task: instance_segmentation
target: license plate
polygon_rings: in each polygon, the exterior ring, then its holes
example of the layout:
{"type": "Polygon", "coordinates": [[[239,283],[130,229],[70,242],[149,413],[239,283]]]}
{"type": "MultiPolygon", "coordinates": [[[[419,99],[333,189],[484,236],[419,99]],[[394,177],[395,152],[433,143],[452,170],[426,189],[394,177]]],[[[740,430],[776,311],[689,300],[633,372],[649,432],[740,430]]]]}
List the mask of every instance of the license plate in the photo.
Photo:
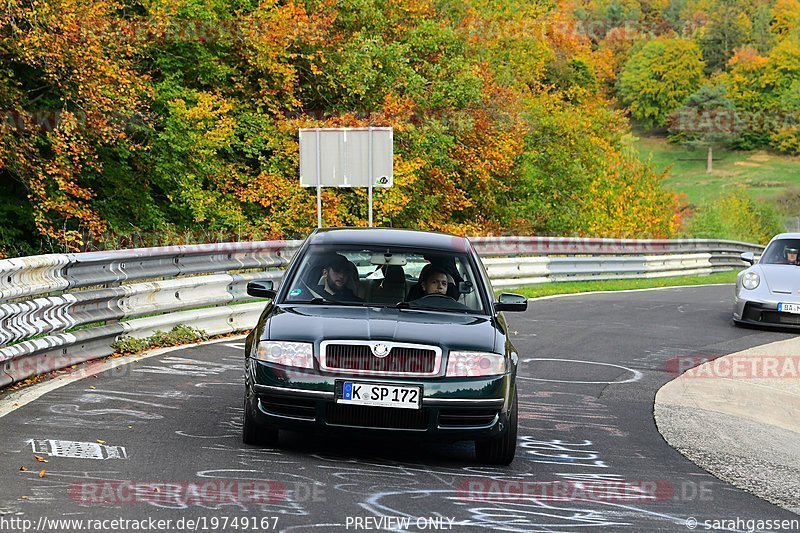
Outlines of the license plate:
{"type": "Polygon", "coordinates": [[[800,314],[800,304],[790,303],[778,303],[778,311],[781,312],[796,314],[800,314]]]}
{"type": "Polygon", "coordinates": [[[400,386],[346,381],[342,383],[341,395],[336,399],[337,403],[359,405],[413,409],[420,409],[422,390],[419,386],[400,386]]]}

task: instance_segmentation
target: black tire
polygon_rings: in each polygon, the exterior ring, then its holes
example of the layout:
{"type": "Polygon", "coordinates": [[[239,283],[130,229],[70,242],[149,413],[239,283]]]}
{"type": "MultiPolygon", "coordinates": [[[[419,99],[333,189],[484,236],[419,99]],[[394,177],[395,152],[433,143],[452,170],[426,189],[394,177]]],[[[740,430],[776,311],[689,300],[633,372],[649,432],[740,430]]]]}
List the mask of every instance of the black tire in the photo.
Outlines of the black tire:
{"type": "Polygon", "coordinates": [[[513,402],[509,412],[508,420],[509,426],[507,430],[502,434],[489,439],[475,441],[476,458],[479,463],[491,465],[510,465],[513,461],[515,457],[517,441],[518,419],[517,396],[515,391],[513,402]]]}
{"type": "Polygon", "coordinates": [[[242,439],[244,444],[258,446],[276,446],[278,442],[278,429],[270,427],[258,420],[253,403],[255,399],[249,389],[250,388],[246,388],[244,401],[243,418],[242,439]]]}

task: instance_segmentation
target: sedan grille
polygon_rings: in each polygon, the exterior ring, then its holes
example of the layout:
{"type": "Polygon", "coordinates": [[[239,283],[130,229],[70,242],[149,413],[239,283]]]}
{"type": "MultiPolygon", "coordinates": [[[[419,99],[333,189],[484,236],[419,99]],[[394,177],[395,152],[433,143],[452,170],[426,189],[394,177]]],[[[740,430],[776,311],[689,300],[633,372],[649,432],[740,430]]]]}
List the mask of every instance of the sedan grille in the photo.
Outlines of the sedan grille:
{"type": "Polygon", "coordinates": [[[470,427],[489,427],[494,423],[498,415],[498,409],[441,409],[439,416],[439,427],[449,428],[470,427]]]}
{"type": "Polygon", "coordinates": [[[339,404],[331,403],[326,406],[326,422],[330,425],[352,426],[356,427],[388,429],[426,430],[428,425],[429,410],[424,408],[415,410],[339,404]]]}
{"type": "Polygon", "coordinates": [[[310,420],[314,420],[316,416],[315,400],[276,396],[269,396],[261,397],[260,401],[262,408],[267,412],[271,414],[286,417],[310,420]]]}
{"type": "Polygon", "coordinates": [[[438,373],[440,359],[439,352],[431,348],[422,348],[402,346],[393,346],[385,357],[378,357],[373,355],[372,348],[367,344],[338,344],[332,343],[326,345],[324,349],[324,360],[323,369],[329,370],[368,374],[403,375],[433,375],[438,373]]]}

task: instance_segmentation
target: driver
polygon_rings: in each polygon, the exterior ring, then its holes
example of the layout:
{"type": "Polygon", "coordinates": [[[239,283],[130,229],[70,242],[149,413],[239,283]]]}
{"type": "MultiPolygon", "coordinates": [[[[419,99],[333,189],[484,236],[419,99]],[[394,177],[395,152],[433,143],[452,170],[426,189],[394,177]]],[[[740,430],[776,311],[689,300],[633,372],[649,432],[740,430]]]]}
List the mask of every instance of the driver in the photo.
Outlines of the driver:
{"type": "Polygon", "coordinates": [[[364,300],[359,297],[347,286],[350,279],[351,272],[355,269],[353,264],[343,256],[337,254],[329,257],[323,267],[322,275],[323,277],[323,284],[317,286],[317,291],[322,294],[327,298],[331,300],[343,302],[363,302],[364,300]]]}
{"type": "Polygon", "coordinates": [[[796,265],[797,264],[798,254],[798,250],[795,248],[787,248],[786,251],[786,256],[789,263],[790,264],[796,265]]]}
{"type": "Polygon", "coordinates": [[[782,264],[786,264],[797,265],[798,253],[798,249],[788,246],[784,248],[784,255],[785,259],[781,261],[782,264]]]}

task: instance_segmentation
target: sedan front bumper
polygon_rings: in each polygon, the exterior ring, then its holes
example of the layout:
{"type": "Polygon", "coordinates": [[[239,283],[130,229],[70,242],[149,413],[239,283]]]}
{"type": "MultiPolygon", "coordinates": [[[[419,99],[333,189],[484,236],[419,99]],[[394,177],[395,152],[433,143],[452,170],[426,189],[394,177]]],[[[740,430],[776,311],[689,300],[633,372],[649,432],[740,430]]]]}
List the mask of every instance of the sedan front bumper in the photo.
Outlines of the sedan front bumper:
{"type": "Polygon", "coordinates": [[[369,434],[404,434],[433,439],[450,441],[484,439],[503,433],[508,427],[509,400],[514,397],[512,374],[482,378],[451,378],[417,379],[382,377],[378,379],[344,375],[328,376],[315,373],[287,373],[285,369],[251,359],[248,368],[248,386],[252,387],[253,409],[267,426],[286,429],[359,432],[369,434]],[[414,385],[423,387],[423,395],[420,409],[407,409],[344,404],[336,402],[336,384],[345,380],[354,381],[382,382],[394,385],[414,385]]]}

